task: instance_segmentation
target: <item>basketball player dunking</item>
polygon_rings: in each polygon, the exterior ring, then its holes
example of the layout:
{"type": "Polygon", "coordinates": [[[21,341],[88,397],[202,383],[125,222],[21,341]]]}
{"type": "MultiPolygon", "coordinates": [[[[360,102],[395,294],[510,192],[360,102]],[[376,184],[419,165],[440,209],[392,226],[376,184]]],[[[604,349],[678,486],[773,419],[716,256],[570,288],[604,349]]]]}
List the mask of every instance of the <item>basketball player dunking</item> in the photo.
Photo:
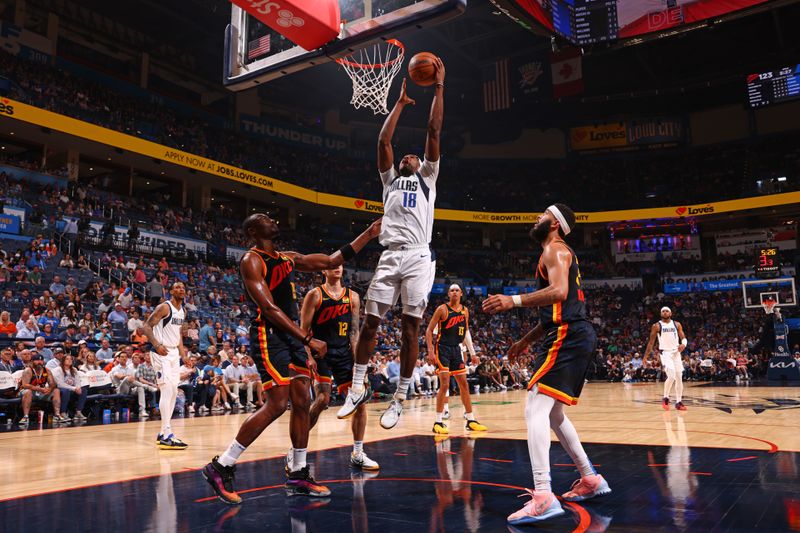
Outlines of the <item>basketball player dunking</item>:
{"type": "MultiPolygon", "coordinates": [[[[316,397],[310,409],[310,429],[315,426],[322,411],[327,408],[330,400],[332,382],[335,378],[339,394],[344,393],[350,388],[354,364],[354,352],[353,347],[357,345],[359,324],[360,298],[357,292],[342,285],[343,268],[341,265],[333,269],[324,271],[325,283],[308,292],[303,302],[301,313],[301,329],[312,332],[314,336],[326,342],[328,347],[326,357],[317,361],[317,374],[316,397]]],[[[369,458],[363,451],[363,443],[367,418],[366,403],[359,405],[351,424],[354,444],[350,459],[351,466],[364,470],[373,471],[380,469],[378,463],[369,458]]],[[[287,467],[291,468],[290,455],[287,455],[287,467]]]]}
{"type": "Polygon", "coordinates": [[[680,323],[671,319],[672,315],[669,307],[665,306],[660,310],[661,320],[652,326],[647,346],[643,356],[642,365],[644,367],[657,339],[662,366],[667,376],[664,386],[662,405],[664,410],[670,410],[670,396],[671,390],[674,384],[676,401],[675,406],[677,410],[685,411],[686,409],[682,401],[683,385],[683,374],[682,353],[688,344],[688,340],[684,334],[683,329],[680,323]]]}
{"type": "Polygon", "coordinates": [[[436,418],[432,431],[437,434],[450,434],[443,420],[443,413],[449,387],[451,375],[455,378],[465,410],[466,429],[470,431],[487,431],[486,427],[475,420],[466,375],[466,368],[460,345],[465,342],[471,349],[472,344],[469,332],[469,311],[461,302],[462,290],[456,283],[448,289],[449,303],[440,305],[433,314],[426,330],[426,339],[429,357],[435,360],[440,383],[436,401],[436,418]],[[438,337],[434,346],[434,330],[438,325],[438,337]]]}
{"type": "Polygon", "coordinates": [[[185,320],[185,310],[183,306],[185,295],[185,285],[181,282],[174,282],[171,288],[171,298],[157,306],[142,327],[152,347],[151,357],[153,369],[157,372],[157,383],[160,391],[159,408],[161,419],[161,430],[156,439],[156,445],[162,449],[173,449],[178,450],[187,448],[187,444],[174,436],[171,429],[171,419],[175,407],[180,379],[180,366],[186,359],[186,350],[182,341],[182,330],[185,320]]]}
{"type": "Polygon", "coordinates": [[[416,103],[406,95],[406,83],[404,79],[399,99],[385,121],[379,136],[377,155],[379,172],[383,185],[384,214],[379,243],[388,248],[382,254],[367,293],[366,317],[359,334],[351,388],[342,407],[336,415],[340,418],[349,418],[370,396],[370,390],[364,384],[369,358],[374,352],[377,330],[384,315],[402,298],[403,306],[401,324],[400,377],[394,397],[386,411],[381,415],[380,424],[385,429],[392,429],[399,420],[419,353],[419,328],[435,275],[435,257],[430,247],[431,242],[440,154],[440,136],[443,118],[443,98],[445,71],[442,61],[437,58],[434,65],[436,69],[434,95],[429,117],[424,162],[414,154],[404,155],[395,171],[393,150],[391,142],[399,118],[406,105],[416,103]]]}
{"type": "Polygon", "coordinates": [[[327,350],[326,343],[297,326],[298,313],[293,278],[293,270],[309,272],[334,269],[357,254],[370,240],[379,234],[381,227],[380,218],[352,242],[331,255],[319,254],[304,255],[294,252],[280,252],[275,249],[274,241],[279,235],[278,224],[265,214],[253,214],[243,222],[243,231],[256,244],[241,257],[240,272],[247,295],[258,308],[258,313],[250,328],[252,354],[268,396],[268,402],[246,420],[226,451],[205,466],[202,473],[221,501],[230,504],[241,504],[241,498],[233,489],[235,465],[240,456],[270,424],[279,418],[287,409],[289,398],[292,403],[290,433],[293,450],[292,469],[286,483],[286,494],[319,497],[329,496],[329,488],[317,484],[311,475],[306,460],[309,428],[310,388],[309,378],[316,373],[316,361],[307,355],[306,348],[319,357],[325,357],[327,350]]]}
{"type": "Polygon", "coordinates": [[[540,320],[538,325],[510,348],[509,357],[513,359],[525,352],[533,342],[543,337],[543,343],[535,355],[533,375],[528,385],[528,395],[525,412],[528,432],[528,444],[533,473],[534,489],[528,491],[532,498],[523,508],[507,517],[511,525],[533,524],[565,513],[552,492],[549,461],[550,433],[552,429],[580,472],[580,477],[562,497],[568,501],[580,501],[611,492],[607,483],[594,469],[583,448],[575,428],[564,412],[564,405],[575,405],[583,387],[587,369],[597,343],[596,333],[588,320],[577,257],[564,240],[576,223],[573,210],[563,204],[551,205],[539,218],[530,235],[544,246],[536,274],[538,284],[535,292],[516,296],[492,295],[483,302],[483,310],[492,314],[518,307],[538,307],[540,320]]]}

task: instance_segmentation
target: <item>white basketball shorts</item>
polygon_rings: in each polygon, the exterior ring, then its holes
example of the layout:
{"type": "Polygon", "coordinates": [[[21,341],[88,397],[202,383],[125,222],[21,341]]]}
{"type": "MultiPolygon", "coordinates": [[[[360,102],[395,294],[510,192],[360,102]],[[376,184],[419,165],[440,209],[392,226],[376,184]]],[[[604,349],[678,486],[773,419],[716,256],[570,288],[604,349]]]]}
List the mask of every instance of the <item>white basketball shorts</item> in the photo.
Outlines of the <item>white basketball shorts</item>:
{"type": "Polygon", "coordinates": [[[666,370],[667,367],[670,367],[674,369],[677,375],[681,375],[683,371],[682,357],[680,352],[676,351],[661,351],[660,360],[661,358],[662,367],[666,370]]]}
{"type": "Polygon", "coordinates": [[[367,293],[367,301],[385,305],[394,306],[400,297],[404,307],[404,312],[426,307],[435,276],[436,262],[428,244],[393,246],[383,252],[381,256],[367,293]]]}
{"type": "Polygon", "coordinates": [[[152,365],[157,375],[157,382],[159,386],[164,385],[171,385],[177,388],[180,380],[180,372],[181,360],[177,348],[168,349],[168,355],[162,356],[155,352],[151,352],[152,365]]]}

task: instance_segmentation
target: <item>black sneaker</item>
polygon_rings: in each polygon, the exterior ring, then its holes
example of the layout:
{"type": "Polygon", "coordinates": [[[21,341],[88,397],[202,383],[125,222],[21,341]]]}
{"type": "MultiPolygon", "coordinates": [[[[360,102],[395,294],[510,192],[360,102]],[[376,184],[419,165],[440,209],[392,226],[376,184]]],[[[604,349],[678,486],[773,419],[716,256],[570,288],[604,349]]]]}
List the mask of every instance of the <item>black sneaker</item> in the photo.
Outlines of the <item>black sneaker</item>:
{"type": "Polygon", "coordinates": [[[310,474],[309,464],[301,469],[290,473],[285,485],[286,492],[288,496],[297,495],[302,495],[312,497],[326,497],[331,494],[330,490],[326,487],[318,484],[310,474]]]}
{"type": "Polygon", "coordinates": [[[225,467],[218,462],[219,456],[215,456],[210,463],[205,466],[202,471],[203,476],[212,488],[220,500],[231,505],[239,505],[242,501],[241,497],[233,490],[233,483],[235,476],[236,466],[225,467]]]}
{"type": "Polygon", "coordinates": [[[157,447],[161,449],[170,450],[182,450],[187,449],[188,445],[176,437],[172,434],[170,434],[166,437],[160,434],[159,434],[157,438],[157,447]]]}

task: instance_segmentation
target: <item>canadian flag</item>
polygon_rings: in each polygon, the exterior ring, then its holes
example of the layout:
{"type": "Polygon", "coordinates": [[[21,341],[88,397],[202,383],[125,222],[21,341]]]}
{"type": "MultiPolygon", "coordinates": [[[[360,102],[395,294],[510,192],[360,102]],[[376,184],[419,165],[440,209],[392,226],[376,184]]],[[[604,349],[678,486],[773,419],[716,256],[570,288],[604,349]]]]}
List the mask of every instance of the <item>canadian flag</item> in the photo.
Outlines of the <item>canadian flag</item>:
{"type": "Polygon", "coordinates": [[[554,97],[559,98],[579,94],[583,92],[584,86],[582,75],[582,57],[579,48],[568,48],[555,52],[551,52],[551,61],[553,92],[554,97]]]}

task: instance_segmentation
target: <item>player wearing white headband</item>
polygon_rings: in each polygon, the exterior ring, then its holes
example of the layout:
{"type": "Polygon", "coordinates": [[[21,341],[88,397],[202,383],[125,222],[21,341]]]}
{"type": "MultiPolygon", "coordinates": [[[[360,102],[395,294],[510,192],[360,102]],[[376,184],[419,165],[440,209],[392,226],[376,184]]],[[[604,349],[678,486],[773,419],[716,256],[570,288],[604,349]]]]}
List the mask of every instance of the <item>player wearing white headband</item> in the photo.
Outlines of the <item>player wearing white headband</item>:
{"type": "Polygon", "coordinates": [[[657,338],[662,366],[667,376],[664,386],[662,405],[664,410],[670,410],[670,397],[671,391],[674,385],[676,398],[675,409],[683,411],[687,410],[682,401],[683,385],[683,374],[682,353],[686,348],[688,341],[679,322],[673,321],[670,307],[664,306],[660,310],[661,320],[652,326],[647,346],[643,357],[642,366],[644,366],[657,338]]]}
{"type": "Polygon", "coordinates": [[[464,342],[470,353],[474,353],[469,328],[469,310],[461,303],[462,291],[459,285],[453,283],[448,290],[449,302],[438,307],[431,318],[425,333],[428,351],[428,357],[436,366],[439,379],[439,389],[436,402],[436,420],[433,427],[433,432],[439,434],[448,434],[449,430],[443,421],[443,411],[451,375],[455,378],[465,410],[466,429],[470,431],[487,431],[486,427],[476,421],[472,409],[469,387],[466,377],[467,370],[460,346],[464,342]],[[434,345],[434,330],[439,331],[434,345]]]}
{"type": "Polygon", "coordinates": [[[512,346],[508,353],[512,360],[528,350],[535,341],[543,340],[534,355],[534,372],[529,384],[525,414],[528,432],[528,445],[533,474],[534,489],[529,491],[531,499],[523,508],[507,517],[509,524],[516,526],[538,523],[564,514],[563,508],[552,492],[549,461],[550,433],[552,429],[580,472],[580,477],[562,497],[565,501],[581,501],[611,492],[609,485],[602,476],[596,473],[581,443],[575,428],[564,412],[564,405],[575,405],[582,390],[589,363],[596,349],[597,337],[592,324],[588,321],[577,256],[563,240],[575,226],[575,214],[565,204],[553,204],[540,216],[530,236],[544,247],[536,272],[537,288],[535,292],[515,296],[493,295],[483,302],[483,310],[492,314],[518,307],[537,307],[539,311],[539,324],[512,346]]]}

